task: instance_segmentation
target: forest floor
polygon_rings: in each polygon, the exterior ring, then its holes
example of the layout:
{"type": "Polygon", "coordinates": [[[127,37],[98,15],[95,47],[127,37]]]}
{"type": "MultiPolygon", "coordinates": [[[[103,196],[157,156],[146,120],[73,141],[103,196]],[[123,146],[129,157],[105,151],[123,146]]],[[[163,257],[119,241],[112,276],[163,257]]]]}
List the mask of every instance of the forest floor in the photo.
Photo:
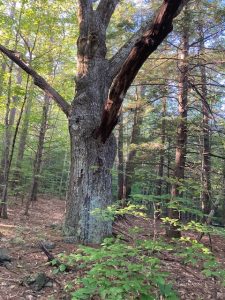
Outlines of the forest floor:
{"type": "MultiPolygon", "coordinates": [[[[63,237],[61,231],[61,226],[65,208],[65,202],[58,199],[52,199],[42,198],[30,208],[30,217],[24,216],[24,209],[21,203],[11,202],[9,209],[9,219],[5,220],[0,219],[0,249],[6,250],[12,259],[11,262],[4,265],[0,265],[0,300],[6,300],[10,299],[19,300],[26,299],[31,300],[35,299],[50,300],[55,300],[60,299],[65,300],[70,299],[69,295],[65,293],[64,289],[65,283],[73,279],[77,275],[73,271],[55,274],[52,273],[53,267],[48,265],[46,255],[40,250],[39,242],[49,243],[55,246],[51,253],[55,256],[61,252],[69,253],[76,249],[76,245],[68,243],[68,240],[63,237]],[[29,284],[28,277],[34,277],[43,272],[50,280],[46,286],[40,290],[29,284]]],[[[183,265],[180,261],[175,259],[165,252],[161,258],[162,262],[162,270],[170,273],[169,279],[173,282],[173,286],[179,293],[180,298],[186,300],[204,300],[208,299],[217,300],[225,300],[225,291],[215,279],[210,278],[206,278],[202,275],[201,270],[197,267],[183,265]]],[[[135,217],[128,217],[115,223],[114,229],[115,233],[124,232],[129,240],[129,228],[136,226],[143,228],[140,238],[153,238],[153,227],[159,236],[164,233],[159,223],[153,226],[153,221],[135,217]]],[[[217,258],[225,268],[225,239],[213,235],[213,251],[217,258]]],[[[204,236],[202,242],[208,245],[208,238],[204,236]]]]}

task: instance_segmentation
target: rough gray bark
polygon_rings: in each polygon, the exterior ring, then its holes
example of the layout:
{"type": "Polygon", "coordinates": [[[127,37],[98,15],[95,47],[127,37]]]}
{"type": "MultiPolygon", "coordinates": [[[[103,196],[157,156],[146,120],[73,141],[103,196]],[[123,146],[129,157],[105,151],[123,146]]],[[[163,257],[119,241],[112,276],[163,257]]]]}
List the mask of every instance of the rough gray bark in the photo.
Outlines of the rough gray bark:
{"type": "Polygon", "coordinates": [[[89,22],[85,23],[84,19],[80,18],[80,36],[78,40],[78,72],[76,80],[76,95],[73,103],[71,116],[69,119],[69,128],[71,139],[71,161],[70,178],[65,221],[65,232],[71,235],[75,235],[78,240],[84,243],[99,243],[106,236],[111,235],[111,222],[102,220],[91,213],[95,209],[103,209],[111,204],[112,198],[111,187],[111,170],[114,161],[116,149],[115,137],[111,136],[108,141],[104,144],[99,140],[94,139],[92,135],[93,130],[99,124],[104,100],[107,95],[111,82],[108,74],[109,62],[105,59],[106,51],[105,39],[106,29],[103,25],[96,12],[91,11],[89,18],[89,22]]]}
{"type": "MultiPolygon", "coordinates": [[[[187,106],[188,102],[188,75],[189,65],[188,61],[189,49],[189,16],[188,9],[186,6],[184,14],[183,25],[182,43],[180,53],[180,62],[179,69],[180,73],[179,84],[178,107],[179,113],[179,122],[177,131],[176,153],[175,158],[174,177],[177,182],[172,185],[171,192],[171,201],[174,201],[178,197],[182,197],[182,192],[180,192],[179,188],[182,187],[184,177],[186,156],[187,132],[187,114],[188,110],[187,106]]],[[[181,233],[177,227],[172,225],[169,225],[166,233],[168,237],[180,237],[181,233]]],[[[168,211],[169,218],[174,219],[178,219],[180,218],[178,210],[170,208],[168,211]]]]}

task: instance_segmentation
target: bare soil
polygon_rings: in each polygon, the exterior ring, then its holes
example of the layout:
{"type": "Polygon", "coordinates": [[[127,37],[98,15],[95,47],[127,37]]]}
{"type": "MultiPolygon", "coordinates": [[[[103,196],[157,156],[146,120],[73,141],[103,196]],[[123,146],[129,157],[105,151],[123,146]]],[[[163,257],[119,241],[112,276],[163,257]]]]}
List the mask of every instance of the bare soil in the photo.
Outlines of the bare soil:
{"type": "MultiPolygon", "coordinates": [[[[9,209],[9,219],[6,220],[0,219],[0,248],[5,248],[9,251],[12,261],[6,265],[0,266],[0,300],[5,300],[12,299],[19,300],[32,299],[54,300],[61,299],[65,300],[70,299],[70,295],[64,291],[64,287],[67,282],[72,280],[76,277],[76,273],[72,271],[64,273],[53,274],[53,267],[48,264],[46,255],[41,250],[39,244],[42,241],[55,242],[55,248],[51,251],[54,256],[62,252],[69,253],[77,249],[77,245],[65,243],[62,233],[61,228],[65,207],[65,202],[58,199],[53,199],[41,198],[31,207],[29,216],[24,216],[24,206],[19,202],[11,201],[9,209]],[[43,271],[51,280],[52,284],[38,291],[33,290],[28,284],[24,283],[25,276],[35,276],[43,271]]],[[[162,270],[170,273],[170,279],[173,283],[174,287],[179,293],[181,299],[188,300],[225,300],[225,289],[214,278],[205,278],[202,274],[199,266],[187,266],[183,264],[168,253],[163,253],[161,257],[162,261],[162,270]]],[[[117,222],[114,226],[114,233],[123,233],[129,242],[133,239],[140,238],[154,238],[154,234],[158,236],[163,234],[163,230],[158,221],[154,226],[153,220],[146,220],[142,218],[130,216],[117,222]],[[137,232],[138,236],[130,236],[130,229],[135,226],[141,228],[141,232],[137,232]]],[[[225,267],[225,239],[218,237],[212,237],[213,245],[213,251],[221,265],[225,267]]],[[[208,238],[204,237],[202,242],[208,245],[208,238]]],[[[194,237],[193,232],[188,235],[194,237]]]]}

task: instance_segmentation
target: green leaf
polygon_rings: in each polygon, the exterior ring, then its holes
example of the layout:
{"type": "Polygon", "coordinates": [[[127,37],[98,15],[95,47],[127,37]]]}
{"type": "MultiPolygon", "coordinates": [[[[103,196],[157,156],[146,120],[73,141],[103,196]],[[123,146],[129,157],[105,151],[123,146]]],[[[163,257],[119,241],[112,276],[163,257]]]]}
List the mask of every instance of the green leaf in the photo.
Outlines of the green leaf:
{"type": "Polygon", "coordinates": [[[64,272],[66,269],[67,268],[65,264],[61,264],[59,267],[60,272],[64,272]]]}

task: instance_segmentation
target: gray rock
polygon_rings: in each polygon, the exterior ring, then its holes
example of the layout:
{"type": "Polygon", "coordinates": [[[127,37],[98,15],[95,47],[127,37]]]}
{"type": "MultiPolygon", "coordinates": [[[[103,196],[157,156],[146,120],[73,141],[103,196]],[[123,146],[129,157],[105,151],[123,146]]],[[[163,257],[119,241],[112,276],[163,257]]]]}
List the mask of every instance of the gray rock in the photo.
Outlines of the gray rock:
{"type": "Polygon", "coordinates": [[[45,287],[53,287],[53,282],[49,280],[45,285],[45,287]]]}
{"type": "Polygon", "coordinates": [[[26,276],[23,280],[22,282],[25,286],[28,285],[35,291],[39,291],[45,287],[50,285],[47,284],[50,282],[51,282],[49,277],[47,277],[45,273],[38,273],[37,275],[33,277],[29,276],[26,276]]]}
{"type": "Polygon", "coordinates": [[[51,250],[55,248],[56,246],[57,245],[53,242],[49,241],[42,241],[42,244],[46,249],[51,250]]]}
{"type": "Polygon", "coordinates": [[[38,273],[36,277],[35,276],[35,281],[32,285],[32,288],[37,291],[38,291],[45,287],[46,283],[50,280],[49,279],[45,274],[46,273],[38,273]]]}
{"type": "Polygon", "coordinates": [[[0,264],[5,264],[3,263],[11,262],[11,258],[9,252],[6,248],[0,248],[0,264]]]}

